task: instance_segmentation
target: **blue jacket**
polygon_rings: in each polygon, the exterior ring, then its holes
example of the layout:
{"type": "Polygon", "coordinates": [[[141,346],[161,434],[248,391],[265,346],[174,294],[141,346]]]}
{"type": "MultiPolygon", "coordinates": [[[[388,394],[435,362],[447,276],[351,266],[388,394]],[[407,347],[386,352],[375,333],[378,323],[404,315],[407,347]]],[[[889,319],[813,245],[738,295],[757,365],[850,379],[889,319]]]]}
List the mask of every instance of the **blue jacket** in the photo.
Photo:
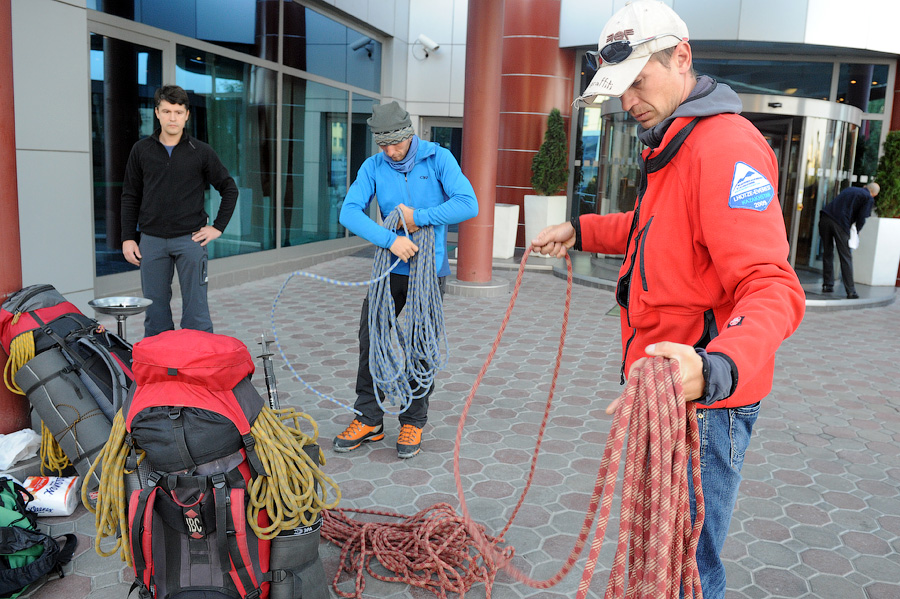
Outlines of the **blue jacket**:
{"type": "MultiPolygon", "coordinates": [[[[367,215],[370,203],[376,195],[382,217],[386,217],[401,203],[414,209],[414,220],[417,226],[433,226],[435,234],[435,266],[438,276],[450,275],[446,244],[447,225],[459,223],[477,215],[478,205],[472,185],[464,175],[451,152],[437,144],[420,139],[414,165],[408,176],[396,171],[387,163],[390,159],[382,152],[368,158],[362,165],[344,200],[340,214],[340,223],[353,233],[382,248],[389,249],[399,235],[378,224],[367,215]]],[[[409,274],[409,265],[401,261],[393,273],[409,274]]],[[[401,227],[400,234],[405,234],[401,227]]]]}

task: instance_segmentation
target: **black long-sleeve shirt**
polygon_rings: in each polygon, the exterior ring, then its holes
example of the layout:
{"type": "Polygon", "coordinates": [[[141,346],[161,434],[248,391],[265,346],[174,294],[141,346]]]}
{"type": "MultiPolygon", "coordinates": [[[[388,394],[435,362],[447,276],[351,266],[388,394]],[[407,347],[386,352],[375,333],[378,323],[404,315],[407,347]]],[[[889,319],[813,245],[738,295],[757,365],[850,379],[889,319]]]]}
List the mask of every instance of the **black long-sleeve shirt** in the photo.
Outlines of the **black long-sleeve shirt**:
{"type": "Polygon", "coordinates": [[[220,194],[222,199],[218,212],[212,225],[220,231],[224,231],[234,211],[238,196],[238,187],[211,147],[184,132],[178,144],[173,148],[170,156],[166,148],[159,140],[160,131],[156,130],[154,134],[135,143],[131,151],[126,167],[121,204],[122,241],[136,240],[138,225],[142,232],[156,237],[169,238],[190,234],[207,225],[208,217],[204,207],[204,194],[210,183],[220,194]]]}

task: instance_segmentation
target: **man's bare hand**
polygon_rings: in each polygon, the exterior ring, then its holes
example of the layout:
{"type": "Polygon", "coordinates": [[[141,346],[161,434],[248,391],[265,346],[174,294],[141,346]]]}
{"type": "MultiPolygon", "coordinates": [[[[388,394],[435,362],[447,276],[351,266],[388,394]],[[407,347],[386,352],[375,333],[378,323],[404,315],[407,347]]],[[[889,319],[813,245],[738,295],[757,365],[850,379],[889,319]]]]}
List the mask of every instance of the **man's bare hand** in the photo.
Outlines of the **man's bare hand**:
{"type": "MultiPolygon", "coordinates": [[[[706,382],[703,376],[703,365],[702,360],[693,347],[689,345],[670,342],[660,342],[646,346],[645,351],[649,356],[662,356],[674,360],[678,363],[682,381],[683,390],[686,401],[693,401],[701,398],[705,388],[706,382]]],[[[635,361],[628,374],[629,378],[642,367],[648,358],[644,357],[635,361]]],[[[622,398],[617,398],[606,409],[607,414],[614,414],[622,398]]]]}
{"type": "Polygon", "coordinates": [[[561,224],[550,226],[542,230],[538,235],[531,243],[533,250],[542,254],[558,258],[564,258],[569,250],[574,246],[576,238],[573,226],[569,221],[561,224]]]}
{"type": "Polygon", "coordinates": [[[122,247],[123,255],[125,257],[126,261],[136,266],[140,266],[141,256],[140,250],[138,244],[132,240],[123,241],[122,247]]]}
{"type": "Polygon", "coordinates": [[[414,209],[411,208],[403,204],[399,204],[400,209],[408,231],[410,234],[416,231],[420,228],[414,221],[414,209]]]}
{"type": "Polygon", "coordinates": [[[418,247],[409,238],[399,235],[389,249],[394,255],[407,262],[417,253],[418,247]]]}
{"type": "Polygon", "coordinates": [[[192,241],[200,243],[201,246],[205,246],[210,242],[221,236],[222,232],[210,225],[202,227],[199,231],[192,233],[192,241]]]}

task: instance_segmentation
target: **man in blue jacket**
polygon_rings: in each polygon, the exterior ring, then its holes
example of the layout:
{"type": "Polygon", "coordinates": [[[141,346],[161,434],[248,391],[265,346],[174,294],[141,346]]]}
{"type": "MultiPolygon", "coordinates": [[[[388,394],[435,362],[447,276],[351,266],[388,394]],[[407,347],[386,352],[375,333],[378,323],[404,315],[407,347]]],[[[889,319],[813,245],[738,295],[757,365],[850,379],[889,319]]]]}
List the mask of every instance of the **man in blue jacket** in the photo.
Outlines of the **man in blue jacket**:
{"type": "MultiPolygon", "coordinates": [[[[344,201],[339,222],[350,231],[379,247],[387,249],[402,260],[390,274],[390,289],[398,316],[405,305],[409,280],[409,261],[420,249],[401,231],[392,231],[374,222],[368,215],[369,204],[376,196],[381,215],[385,218],[399,207],[410,233],[428,225],[434,228],[435,266],[442,296],[450,270],[446,245],[447,225],[459,223],[477,215],[478,205],[472,186],[449,151],[437,144],[419,139],[415,134],[409,114],[395,102],[373,107],[373,116],[366,120],[381,151],[364,162],[344,201]]],[[[383,412],[376,398],[369,362],[368,298],[362,305],[359,334],[360,348],[355,407],[361,414],[333,440],[334,451],[348,452],[359,447],[363,442],[384,440],[383,412]]],[[[428,401],[434,385],[423,396],[413,400],[408,409],[398,416],[401,427],[397,443],[398,457],[409,458],[419,454],[423,427],[427,420],[428,401]]]]}
{"type": "Polygon", "coordinates": [[[880,191],[880,186],[874,182],[862,187],[848,187],[820,211],[819,231],[823,246],[823,293],[833,292],[834,280],[834,250],[836,246],[841,266],[841,276],[848,299],[855,299],[859,297],[855,288],[851,250],[849,244],[851,226],[855,223],[858,233],[862,230],[865,221],[871,213],[874,203],[874,199],[880,191]]]}

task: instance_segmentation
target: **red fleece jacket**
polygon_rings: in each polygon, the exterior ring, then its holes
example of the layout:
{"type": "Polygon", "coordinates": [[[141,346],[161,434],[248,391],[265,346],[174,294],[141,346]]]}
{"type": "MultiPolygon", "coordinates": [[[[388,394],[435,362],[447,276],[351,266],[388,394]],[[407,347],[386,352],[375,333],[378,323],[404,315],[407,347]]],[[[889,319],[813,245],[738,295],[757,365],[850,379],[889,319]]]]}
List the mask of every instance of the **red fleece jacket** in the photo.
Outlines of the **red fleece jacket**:
{"type": "Polygon", "coordinates": [[[624,373],[628,371],[635,360],[646,355],[643,349],[652,342],[671,341],[705,348],[710,353],[720,353],[732,362],[737,385],[730,396],[707,407],[736,407],[759,402],[772,388],[775,350],[799,325],[805,312],[805,294],[788,260],[789,249],[780,204],[777,200],[777,161],[766,141],[751,123],[737,114],[723,114],[700,119],[679,148],[677,134],[692,122],[690,118],[678,118],[671,124],[659,148],[644,150],[638,199],[634,211],[607,215],[584,215],[579,218],[581,249],[592,252],[625,255],[617,295],[622,302],[627,293],[627,308],[621,310],[624,373]],[[631,270],[628,289],[620,281],[631,270]]]}

